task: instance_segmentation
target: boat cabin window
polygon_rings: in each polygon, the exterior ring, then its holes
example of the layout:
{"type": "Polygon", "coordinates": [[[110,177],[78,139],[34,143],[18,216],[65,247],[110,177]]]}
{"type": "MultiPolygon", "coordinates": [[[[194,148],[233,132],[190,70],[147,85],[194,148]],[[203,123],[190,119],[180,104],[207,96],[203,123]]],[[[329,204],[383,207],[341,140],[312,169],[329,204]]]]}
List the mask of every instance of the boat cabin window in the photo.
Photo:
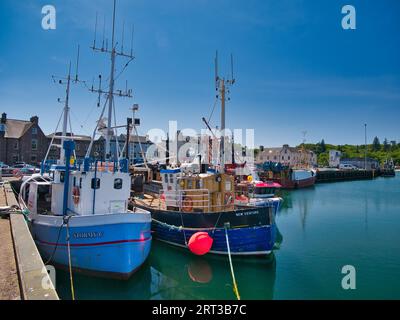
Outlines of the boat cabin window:
{"type": "Polygon", "coordinates": [[[121,189],[122,189],[123,184],[123,180],[119,178],[117,179],[115,179],[114,182],[114,189],[120,190],[121,189]]]}
{"type": "Polygon", "coordinates": [[[173,176],[174,178],[173,174],[170,174],[170,183],[173,184],[174,180],[174,179],[173,176]]]}
{"type": "Polygon", "coordinates": [[[74,177],[73,180],[73,187],[76,187],[76,177],[74,177]]]}
{"type": "Polygon", "coordinates": [[[80,178],[79,183],[79,187],[81,190],[82,186],[82,178],[80,178]]]}
{"type": "Polygon", "coordinates": [[[168,183],[168,176],[166,173],[164,177],[165,183],[168,183]]]}
{"type": "Polygon", "coordinates": [[[98,178],[93,178],[91,181],[91,188],[94,189],[100,189],[100,179],[98,178]]]}
{"type": "Polygon", "coordinates": [[[60,182],[63,183],[64,183],[65,179],[65,172],[60,172],[60,182]]]}
{"type": "Polygon", "coordinates": [[[259,188],[255,188],[255,192],[253,193],[260,195],[274,194],[275,192],[275,188],[269,188],[257,187],[259,188]]]}

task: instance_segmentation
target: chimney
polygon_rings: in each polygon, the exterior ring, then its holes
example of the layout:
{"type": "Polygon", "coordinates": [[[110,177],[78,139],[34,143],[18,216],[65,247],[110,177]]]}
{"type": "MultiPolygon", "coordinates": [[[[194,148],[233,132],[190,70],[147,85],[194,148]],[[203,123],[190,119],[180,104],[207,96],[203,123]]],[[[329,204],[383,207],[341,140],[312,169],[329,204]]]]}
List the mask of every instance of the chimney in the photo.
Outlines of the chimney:
{"type": "Polygon", "coordinates": [[[30,122],[34,123],[34,124],[38,125],[39,121],[39,118],[37,116],[33,116],[32,118],[31,116],[30,122]]]}
{"type": "Polygon", "coordinates": [[[7,118],[7,114],[5,113],[3,113],[1,117],[1,122],[2,124],[6,124],[7,118]]]}

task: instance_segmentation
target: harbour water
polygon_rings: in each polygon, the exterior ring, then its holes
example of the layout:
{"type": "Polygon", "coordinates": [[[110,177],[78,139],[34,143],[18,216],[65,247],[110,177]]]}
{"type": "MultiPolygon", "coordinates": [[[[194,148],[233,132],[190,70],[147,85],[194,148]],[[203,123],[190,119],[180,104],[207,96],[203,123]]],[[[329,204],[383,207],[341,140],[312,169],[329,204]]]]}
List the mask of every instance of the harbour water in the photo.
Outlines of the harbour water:
{"type": "MultiPolygon", "coordinates": [[[[280,247],[271,258],[256,258],[252,259],[234,258],[233,262],[240,295],[245,299],[400,299],[400,171],[395,178],[379,178],[375,180],[319,184],[313,188],[294,191],[283,194],[285,201],[282,209],[277,218],[277,222],[282,238],[280,247]],[[341,285],[344,276],[341,272],[344,265],[353,265],[356,270],[356,290],[344,290],[341,285]]],[[[212,256],[196,257],[184,249],[179,249],[154,241],[151,254],[145,266],[128,281],[107,280],[74,275],[76,299],[235,299],[227,257],[212,256]]],[[[56,280],[58,293],[62,299],[71,299],[68,273],[58,270],[56,280]]]]}

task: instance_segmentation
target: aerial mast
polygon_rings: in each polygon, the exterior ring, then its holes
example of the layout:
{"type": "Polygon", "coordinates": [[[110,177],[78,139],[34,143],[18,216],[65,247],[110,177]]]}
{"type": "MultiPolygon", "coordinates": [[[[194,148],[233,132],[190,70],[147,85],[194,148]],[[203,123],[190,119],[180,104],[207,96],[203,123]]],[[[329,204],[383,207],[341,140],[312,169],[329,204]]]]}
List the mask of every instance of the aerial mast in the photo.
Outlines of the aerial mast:
{"type": "MultiPolygon", "coordinates": [[[[115,91],[115,81],[116,57],[121,56],[129,59],[125,66],[124,70],[134,58],[133,53],[133,48],[131,48],[130,54],[125,54],[123,46],[124,42],[124,38],[121,42],[121,50],[117,50],[115,38],[116,10],[116,0],[114,0],[113,13],[112,29],[111,50],[108,49],[108,40],[104,41],[105,34],[103,30],[103,39],[101,48],[96,47],[97,23],[97,18],[96,16],[95,37],[92,48],[95,51],[110,54],[111,62],[111,66],[108,91],[102,91],[101,84],[98,90],[91,89],[91,91],[99,94],[100,95],[104,94],[107,96],[108,108],[107,127],[105,137],[106,141],[105,152],[105,160],[111,160],[111,140],[114,135],[114,129],[112,125],[114,105],[114,96],[125,97],[132,98],[132,90],[127,88],[126,84],[126,91],[119,90],[115,91]]],[[[123,32],[122,39],[124,36],[125,27],[123,27],[123,32]]],[[[133,33],[132,38],[133,40],[133,33]]]]}
{"type": "MultiPolygon", "coordinates": [[[[227,91],[229,94],[229,89],[235,82],[233,71],[233,55],[231,55],[231,78],[228,80],[219,76],[218,65],[218,52],[216,52],[215,63],[215,73],[216,91],[218,92],[217,96],[221,101],[221,129],[220,127],[221,132],[220,155],[220,169],[221,173],[225,173],[225,140],[226,118],[225,107],[226,103],[226,99],[227,91]]],[[[230,98],[227,99],[230,100],[230,98]]]]}
{"type": "MultiPolygon", "coordinates": [[[[61,146],[65,145],[64,144],[65,138],[67,134],[69,115],[69,110],[70,112],[69,103],[70,88],[71,76],[71,63],[70,61],[69,68],[67,79],[66,94],[66,98],[64,106],[63,119],[63,126],[62,131],[61,146]]],[[[60,160],[60,162],[62,165],[65,161],[65,152],[64,148],[61,147],[60,160]]],[[[61,84],[61,79],[60,82],[61,84]]]]}

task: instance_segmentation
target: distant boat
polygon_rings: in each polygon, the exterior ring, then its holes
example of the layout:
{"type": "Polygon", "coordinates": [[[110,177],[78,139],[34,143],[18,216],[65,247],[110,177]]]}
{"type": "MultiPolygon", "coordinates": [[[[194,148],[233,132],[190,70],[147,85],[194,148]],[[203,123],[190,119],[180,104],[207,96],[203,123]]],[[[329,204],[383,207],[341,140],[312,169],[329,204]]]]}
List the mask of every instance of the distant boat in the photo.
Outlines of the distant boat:
{"type": "Polygon", "coordinates": [[[280,184],[283,189],[297,189],[311,187],[315,185],[317,173],[315,169],[302,168],[296,169],[290,168],[289,166],[285,166],[280,163],[270,162],[266,162],[258,166],[258,172],[262,180],[267,181],[274,181],[280,184]]]}

